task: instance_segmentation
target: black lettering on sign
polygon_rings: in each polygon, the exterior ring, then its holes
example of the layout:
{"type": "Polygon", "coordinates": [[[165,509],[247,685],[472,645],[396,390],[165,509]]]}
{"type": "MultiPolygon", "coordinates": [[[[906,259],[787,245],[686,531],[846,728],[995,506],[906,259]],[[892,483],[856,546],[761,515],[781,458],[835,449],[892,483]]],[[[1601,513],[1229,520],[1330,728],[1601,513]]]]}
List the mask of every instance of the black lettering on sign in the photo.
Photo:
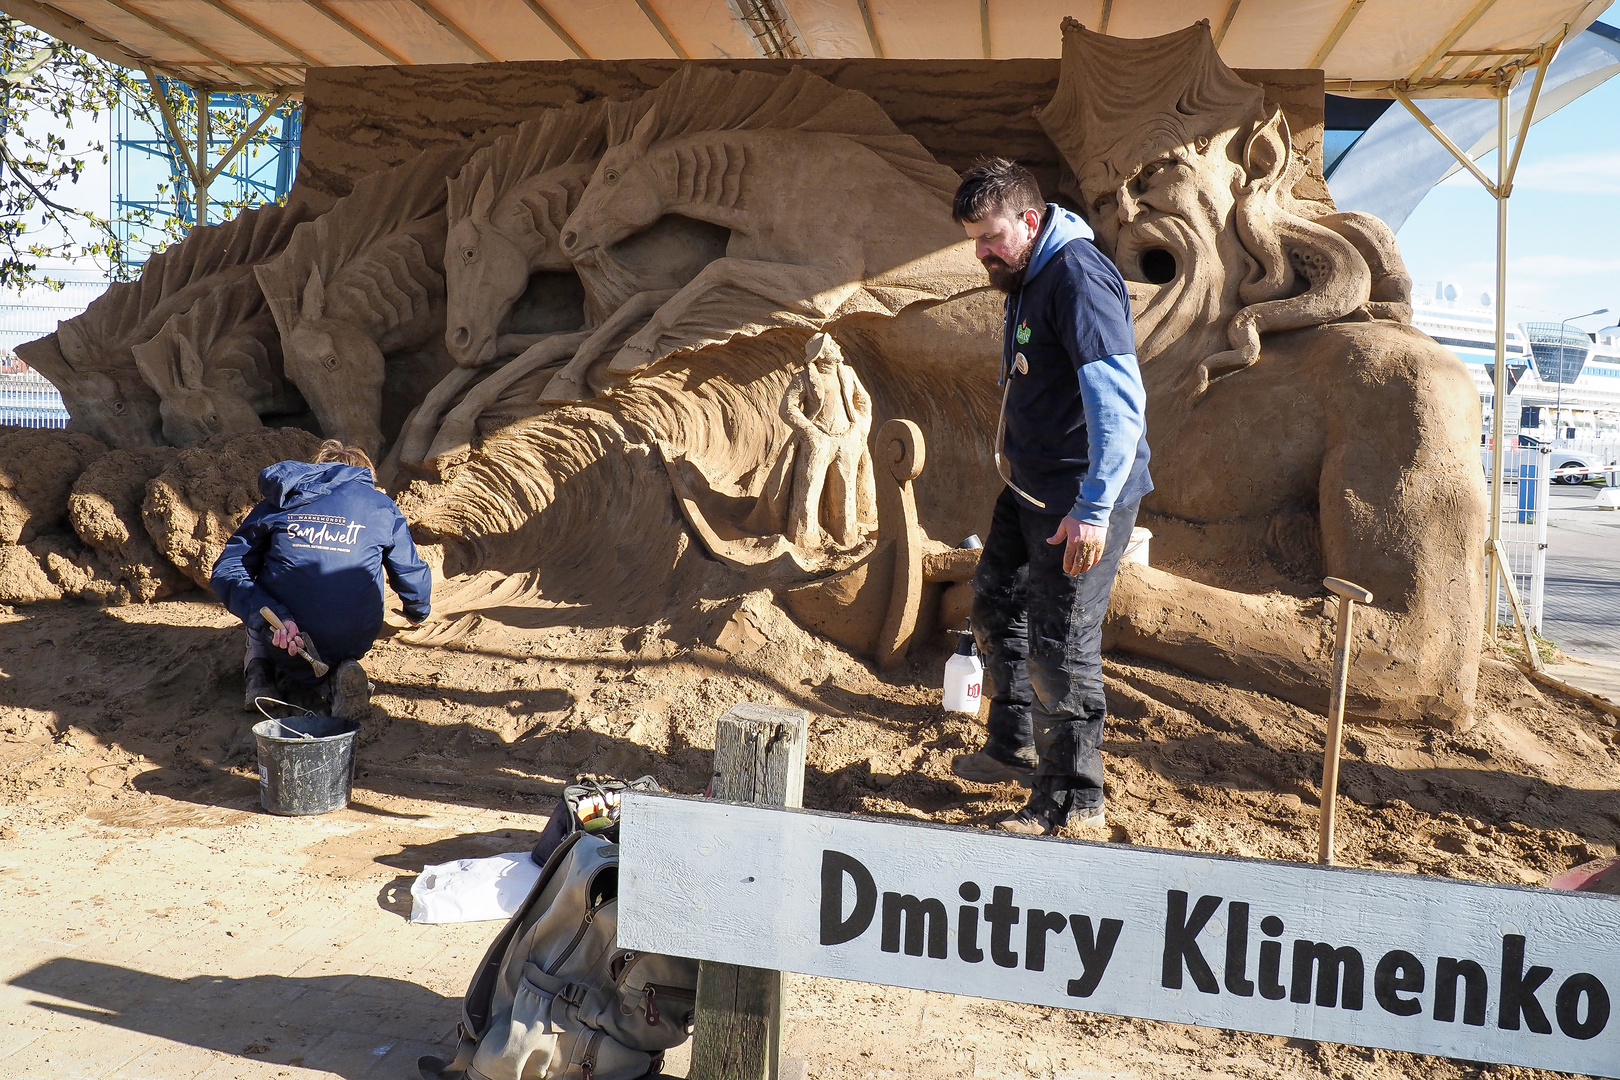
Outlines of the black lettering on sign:
{"type": "Polygon", "coordinates": [[[1010,948],[1011,928],[1020,921],[1020,909],[1011,903],[1013,889],[997,886],[992,889],[992,901],[984,906],[985,921],[991,926],[990,951],[992,959],[998,966],[1009,968],[1018,967],[1018,954],[1010,948]]]}
{"type": "Polygon", "coordinates": [[[1028,909],[1026,916],[1025,968],[1031,971],[1041,971],[1045,969],[1046,939],[1050,932],[1062,933],[1068,926],[1068,918],[1061,912],[1047,912],[1041,909],[1028,909]]]}
{"type": "Polygon", "coordinates": [[[1222,897],[1206,895],[1199,898],[1190,917],[1187,912],[1188,894],[1184,891],[1172,890],[1168,893],[1161,977],[1162,986],[1169,989],[1182,989],[1183,969],[1191,976],[1199,992],[1218,995],[1218,986],[1214,975],[1196,942],[1196,938],[1219,908],[1222,897]]]}
{"type": "Polygon", "coordinates": [[[1310,1003],[1313,966],[1316,970],[1316,1006],[1332,1008],[1339,1004],[1342,971],[1342,1007],[1348,1010],[1361,1010],[1363,1006],[1364,964],[1359,951],[1348,946],[1335,949],[1330,943],[1296,939],[1293,948],[1291,991],[1290,1000],[1294,1003],[1310,1003]]]}
{"type": "Polygon", "coordinates": [[[864,864],[844,853],[828,849],[823,852],[821,871],[820,944],[824,946],[841,944],[857,938],[869,928],[876,910],[877,892],[873,877],[864,864]],[[847,877],[854,885],[853,906],[848,917],[844,916],[844,882],[847,877]]]}
{"type": "Polygon", "coordinates": [[[1559,1027],[1570,1038],[1585,1040],[1593,1038],[1602,1032],[1610,1016],[1610,1000],[1606,989],[1600,980],[1588,973],[1578,973],[1565,980],[1556,995],[1555,1009],[1559,1027]],[[1584,1021],[1579,1017],[1580,1003],[1583,996],[1587,998],[1586,1017],[1584,1021]]]}
{"type": "Polygon", "coordinates": [[[1522,935],[1504,935],[1502,947],[1501,994],[1499,1013],[1499,1027],[1505,1030],[1519,1030],[1522,1019],[1530,1031],[1540,1034],[1551,1034],[1552,1027],[1535,993],[1538,988],[1552,975],[1553,969],[1541,965],[1524,969],[1525,939],[1522,935]]]}
{"type": "Polygon", "coordinates": [[[964,882],[959,889],[959,894],[962,899],[971,903],[960,906],[959,912],[958,935],[958,953],[961,959],[969,963],[981,963],[984,958],[984,952],[978,945],[978,919],[979,909],[976,902],[981,898],[980,886],[973,882],[964,882]]]}
{"type": "Polygon", "coordinates": [[[1255,991],[1254,982],[1246,978],[1249,922],[1249,904],[1235,901],[1229,904],[1227,926],[1224,983],[1227,990],[1237,996],[1252,997],[1255,991]]]}
{"type": "Polygon", "coordinates": [[[1474,1026],[1485,1026],[1488,985],[1487,975],[1481,965],[1471,960],[1440,957],[1437,962],[1433,1019],[1444,1022],[1456,1022],[1457,981],[1460,977],[1465,983],[1463,1024],[1474,1026]]]}
{"type": "Polygon", "coordinates": [[[927,941],[927,955],[937,959],[948,959],[948,915],[944,904],[936,898],[919,899],[915,896],[886,891],[883,895],[883,911],[880,949],[885,952],[896,953],[901,949],[902,920],[905,928],[905,954],[915,956],[923,956],[925,933],[927,941]]]}
{"type": "MultiPolygon", "coordinates": [[[[1262,942],[1259,952],[1259,987],[1261,996],[1267,1000],[1283,1000],[1287,995],[1287,988],[1283,986],[1280,980],[1281,956],[1281,942],[1273,940],[1262,942]]],[[[1269,938],[1279,938],[1286,929],[1283,921],[1275,916],[1268,916],[1261,921],[1262,932],[1269,938]]]]}
{"type": "Polygon", "coordinates": [[[1398,1016],[1409,1016],[1422,1012],[1421,1000],[1401,995],[1422,993],[1425,986],[1425,969],[1416,956],[1403,950],[1394,950],[1385,954],[1375,969],[1374,982],[1375,999],[1383,1010],[1398,1016]]]}
{"type": "Polygon", "coordinates": [[[1087,997],[1096,990],[1104,975],[1123,928],[1123,921],[1106,917],[1099,922],[1095,937],[1090,916],[1076,914],[1069,917],[1070,926],[1082,964],[1083,972],[1081,979],[1070,979],[1067,985],[1067,995],[1077,997],[1087,997]]]}

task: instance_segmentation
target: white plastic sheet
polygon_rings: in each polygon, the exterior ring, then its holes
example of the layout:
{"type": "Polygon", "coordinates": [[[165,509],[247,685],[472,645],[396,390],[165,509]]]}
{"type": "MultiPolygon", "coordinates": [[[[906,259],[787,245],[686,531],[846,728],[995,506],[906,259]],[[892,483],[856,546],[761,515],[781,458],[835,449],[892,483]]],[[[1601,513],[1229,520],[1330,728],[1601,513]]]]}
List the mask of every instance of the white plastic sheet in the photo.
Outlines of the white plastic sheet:
{"type": "Polygon", "coordinates": [[[410,920],[414,923],[452,923],[508,919],[518,910],[542,871],[525,851],[475,859],[465,859],[426,867],[411,886],[412,908],[410,920]]]}

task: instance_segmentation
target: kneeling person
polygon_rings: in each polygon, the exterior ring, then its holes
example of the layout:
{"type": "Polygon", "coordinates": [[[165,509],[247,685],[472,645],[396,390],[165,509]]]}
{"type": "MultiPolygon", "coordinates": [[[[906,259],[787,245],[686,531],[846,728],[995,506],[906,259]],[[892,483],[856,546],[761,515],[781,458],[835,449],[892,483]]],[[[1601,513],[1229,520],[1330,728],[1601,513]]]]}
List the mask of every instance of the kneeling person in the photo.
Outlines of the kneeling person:
{"type": "Polygon", "coordinates": [[[369,683],[358,661],[370,649],[383,625],[384,575],[403,601],[404,614],[414,625],[426,618],[430,611],[431,571],[418,554],[401,511],[374,483],[373,466],[364,451],[330,439],[321,446],[313,462],[281,461],[263,470],[258,481],[262,499],[228,541],[212,572],[211,586],[230,611],[244,621],[247,631],[245,708],[252,709],[255,698],[274,694],[276,674],[310,686],[315,680],[312,668],[295,653],[301,641],[312,641],[320,658],[332,667],[323,688],[333,717],[357,719],[369,703],[369,683]],[[285,626],[273,632],[260,611],[267,606],[285,626]]]}

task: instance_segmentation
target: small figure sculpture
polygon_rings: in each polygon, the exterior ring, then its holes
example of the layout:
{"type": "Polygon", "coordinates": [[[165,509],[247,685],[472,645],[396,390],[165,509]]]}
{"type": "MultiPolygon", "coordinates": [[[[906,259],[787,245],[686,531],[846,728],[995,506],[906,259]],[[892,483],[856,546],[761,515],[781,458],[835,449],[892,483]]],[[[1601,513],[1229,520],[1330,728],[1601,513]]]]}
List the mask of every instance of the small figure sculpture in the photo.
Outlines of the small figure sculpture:
{"type": "Polygon", "coordinates": [[[792,455],[792,468],[787,505],[786,537],[803,550],[817,546],[823,529],[834,546],[847,550],[859,542],[861,521],[875,521],[876,508],[871,459],[867,444],[872,422],[872,401],[854,371],[844,363],[842,351],[829,334],[817,333],[807,342],[805,367],[792,379],[782,401],[781,416],[796,432],[785,456],[792,455]],[[827,504],[826,523],[820,520],[824,492],[827,504]]]}

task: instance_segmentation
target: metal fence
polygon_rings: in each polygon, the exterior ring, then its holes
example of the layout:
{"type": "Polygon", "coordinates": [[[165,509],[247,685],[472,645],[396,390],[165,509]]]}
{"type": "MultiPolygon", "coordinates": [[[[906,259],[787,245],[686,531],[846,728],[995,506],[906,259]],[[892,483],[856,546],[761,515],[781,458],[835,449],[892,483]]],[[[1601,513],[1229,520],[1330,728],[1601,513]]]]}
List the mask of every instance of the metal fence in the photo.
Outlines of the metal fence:
{"type": "MultiPolygon", "coordinates": [[[[1502,503],[1501,536],[1507,559],[1507,570],[1512,574],[1525,610],[1526,621],[1533,631],[1540,632],[1545,590],[1550,464],[1551,448],[1509,448],[1504,455],[1504,482],[1502,503]]],[[[1497,623],[1512,623],[1512,613],[1506,590],[1502,589],[1496,599],[1497,623]]],[[[1481,455],[1488,485],[1490,481],[1490,454],[1486,449],[1481,455]]]]}
{"type": "Polygon", "coordinates": [[[67,426],[69,415],[56,387],[36,372],[0,375],[0,426],[32,428],[61,429],[67,426]]]}

